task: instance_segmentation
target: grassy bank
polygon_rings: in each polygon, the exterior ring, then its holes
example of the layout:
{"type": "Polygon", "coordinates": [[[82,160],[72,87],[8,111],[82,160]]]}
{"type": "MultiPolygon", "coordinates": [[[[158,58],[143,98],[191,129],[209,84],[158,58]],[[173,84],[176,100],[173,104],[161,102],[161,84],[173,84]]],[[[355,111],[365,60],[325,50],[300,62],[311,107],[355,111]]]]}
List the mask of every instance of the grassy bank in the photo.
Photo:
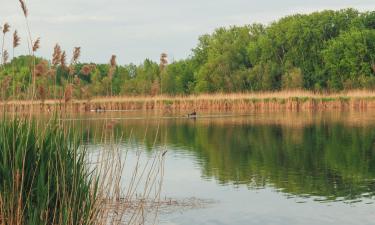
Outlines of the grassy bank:
{"type": "Polygon", "coordinates": [[[31,101],[11,101],[1,103],[3,109],[10,111],[22,112],[30,110],[32,105],[33,110],[40,112],[64,111],[73,112],[86,112],[98,110],[136,110],[169,112],[180,111],[191,111],[195,110],[200,111],[240,111],[263,110],[314,110],[337,109],[348,109],[361,110],[375,108],[375,92],[369,91],[356,91],[326,94],[317,94],[312,92],[302,91],[284,91],[280,92],[239,93],[227,94],[208,94],[184,96],[130,96],[102,97],[94,98],[87,100],[72,100],[68,102],[61,100],[31,101]]]}

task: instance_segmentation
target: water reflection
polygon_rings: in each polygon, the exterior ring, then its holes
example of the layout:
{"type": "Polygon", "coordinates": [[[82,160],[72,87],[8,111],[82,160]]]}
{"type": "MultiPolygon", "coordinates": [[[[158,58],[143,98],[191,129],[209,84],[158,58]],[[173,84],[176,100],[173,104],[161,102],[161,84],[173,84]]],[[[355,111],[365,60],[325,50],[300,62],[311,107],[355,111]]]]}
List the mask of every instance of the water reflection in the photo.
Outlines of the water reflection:
{"type": "Polygon", "coordinates": [[[87,127],[87,140],[94,142],[102,139],[103,135],[111,135],[113,131],[118,136],[127,137],[144,146],[145,151],[150,151],[155,140],[158,145],[165,145],[170,149],[192,155],[201,169],[202,176],[207,179],[215,179],[222,185],[232,185],[233,187],[246,186],[250,189],[256,189],[270,187],[292,196],[310,197],[318,201],[353,201],[365,198],[372,198],[375,194],[375,125],[372,113],[362,113],[335,112],[331,113],[255,113],[250,115],[219,118],[209,118],[193,120],[183,119],[168,119],[155,117],[152,119],[132,120],[130,116],[123,120],[115,119],[125,115],[105,115],[109,119],[101,120],[80,121],[87,127]]]}

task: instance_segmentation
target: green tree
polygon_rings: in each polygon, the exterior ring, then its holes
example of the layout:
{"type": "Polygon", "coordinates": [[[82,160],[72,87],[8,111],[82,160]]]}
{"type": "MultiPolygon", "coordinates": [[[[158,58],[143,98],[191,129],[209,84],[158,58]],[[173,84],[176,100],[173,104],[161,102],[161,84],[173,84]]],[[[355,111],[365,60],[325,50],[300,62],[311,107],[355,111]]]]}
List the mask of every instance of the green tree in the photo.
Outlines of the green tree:
{"type": "Polygon", "coordinates": [[[374,71],[372,70],[372,66],[375,60],[375,30],[352,30],[342,33],[338,38],[331,40],[328,44],[327,49],[323,51],[323,55],[327,74],[329,78],[329,87],[335,90],[339,90],[344,88],[344,84],[350,82],[352,88],[360,88],[365,86],[365,84],[361,83],[359,79],[361,77],[374,77],[374,71]]]}

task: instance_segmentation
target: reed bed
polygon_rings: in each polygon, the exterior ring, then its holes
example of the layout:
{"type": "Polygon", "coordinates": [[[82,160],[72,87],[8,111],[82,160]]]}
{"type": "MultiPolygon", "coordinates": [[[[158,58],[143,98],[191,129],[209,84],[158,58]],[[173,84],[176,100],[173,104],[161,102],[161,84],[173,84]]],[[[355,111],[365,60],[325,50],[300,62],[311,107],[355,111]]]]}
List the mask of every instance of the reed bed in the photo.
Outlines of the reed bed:
{"type": "Polygon", "coordinates": [[[122,96],[100,97],[84,100],[73,100],[67,103],[60,100],[30,101],[10,101],[2,104],[6,110],[19,112],[28,111],[32,108],[38,112],[66,111],[71,112],[103,111],[130,110],[157,111],[167,112],[182,111],[240,111],[263,110],[313,110],[336,109],[368,109],[375,108],[375,92],[367,90],[358,90],[354,91],[337,93],[315,93],[307,91],[288,91],[274,92],[242,93],[224,94],[224,93],[181,96],[122,96]]]}
{"type": "Polygon", "coordinates": [[[28,118],[18,119],[3,118],[0,122],[0,225],[29,224],[70,224],[74,225],[143,224],[151,209],[145,212],[143,202],[153,199],[154,205],[151,211],[157,213],[157,206],[162,184],[164,152],[157,152],[144,164],[138,163],[132,174],[128,187],[122,187],[123,170],[126,159],[119,148],[115,148],[114,142],[110,142],[98,149],[99,154],[93,159],[89,150],[82,142],[84,137],[83,133],[60,121],[55,118],[44,124],[28,118]],[[135,199],[135,195],[141,193],[142,198],[135,199]]]}

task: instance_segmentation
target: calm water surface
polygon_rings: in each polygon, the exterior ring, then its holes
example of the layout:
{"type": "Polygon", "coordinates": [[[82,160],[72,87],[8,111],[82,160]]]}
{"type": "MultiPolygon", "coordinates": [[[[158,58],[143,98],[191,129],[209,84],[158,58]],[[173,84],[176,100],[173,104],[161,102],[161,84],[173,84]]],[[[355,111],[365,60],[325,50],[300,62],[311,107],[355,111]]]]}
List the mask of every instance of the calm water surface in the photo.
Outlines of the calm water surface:
{"type": "Polygon", "coordinates": [[[258,112],[245,115],[237,114],[203,114],[195,120],[183,118],[173,115],[142,114],[135,112],[125,112],[108,114],[89,114],[75,117],[91,130],[92,142],[98,144],[94,139],[102,133],[110,132],[121,133],[125,138],[124,143],[132,142],[137,144],[137,149],[146,152],[151,152],[156,137],[156,144],[169,150],[166,158],[163,196],[176,199],[196,198],[215,201],[204,208],[178,210],[160,214],[158,224],[178,224],[182,225],[203,224],[233,224],[244,225],[253,224],[265,225],[269,224],[294,225],[308,224],[357,225],[375,224],[375,112],[319,112],[313,113],[273,112],[258,112]],[[103,125],[104,121],[110,121],[110,126],[103,125]]]}

